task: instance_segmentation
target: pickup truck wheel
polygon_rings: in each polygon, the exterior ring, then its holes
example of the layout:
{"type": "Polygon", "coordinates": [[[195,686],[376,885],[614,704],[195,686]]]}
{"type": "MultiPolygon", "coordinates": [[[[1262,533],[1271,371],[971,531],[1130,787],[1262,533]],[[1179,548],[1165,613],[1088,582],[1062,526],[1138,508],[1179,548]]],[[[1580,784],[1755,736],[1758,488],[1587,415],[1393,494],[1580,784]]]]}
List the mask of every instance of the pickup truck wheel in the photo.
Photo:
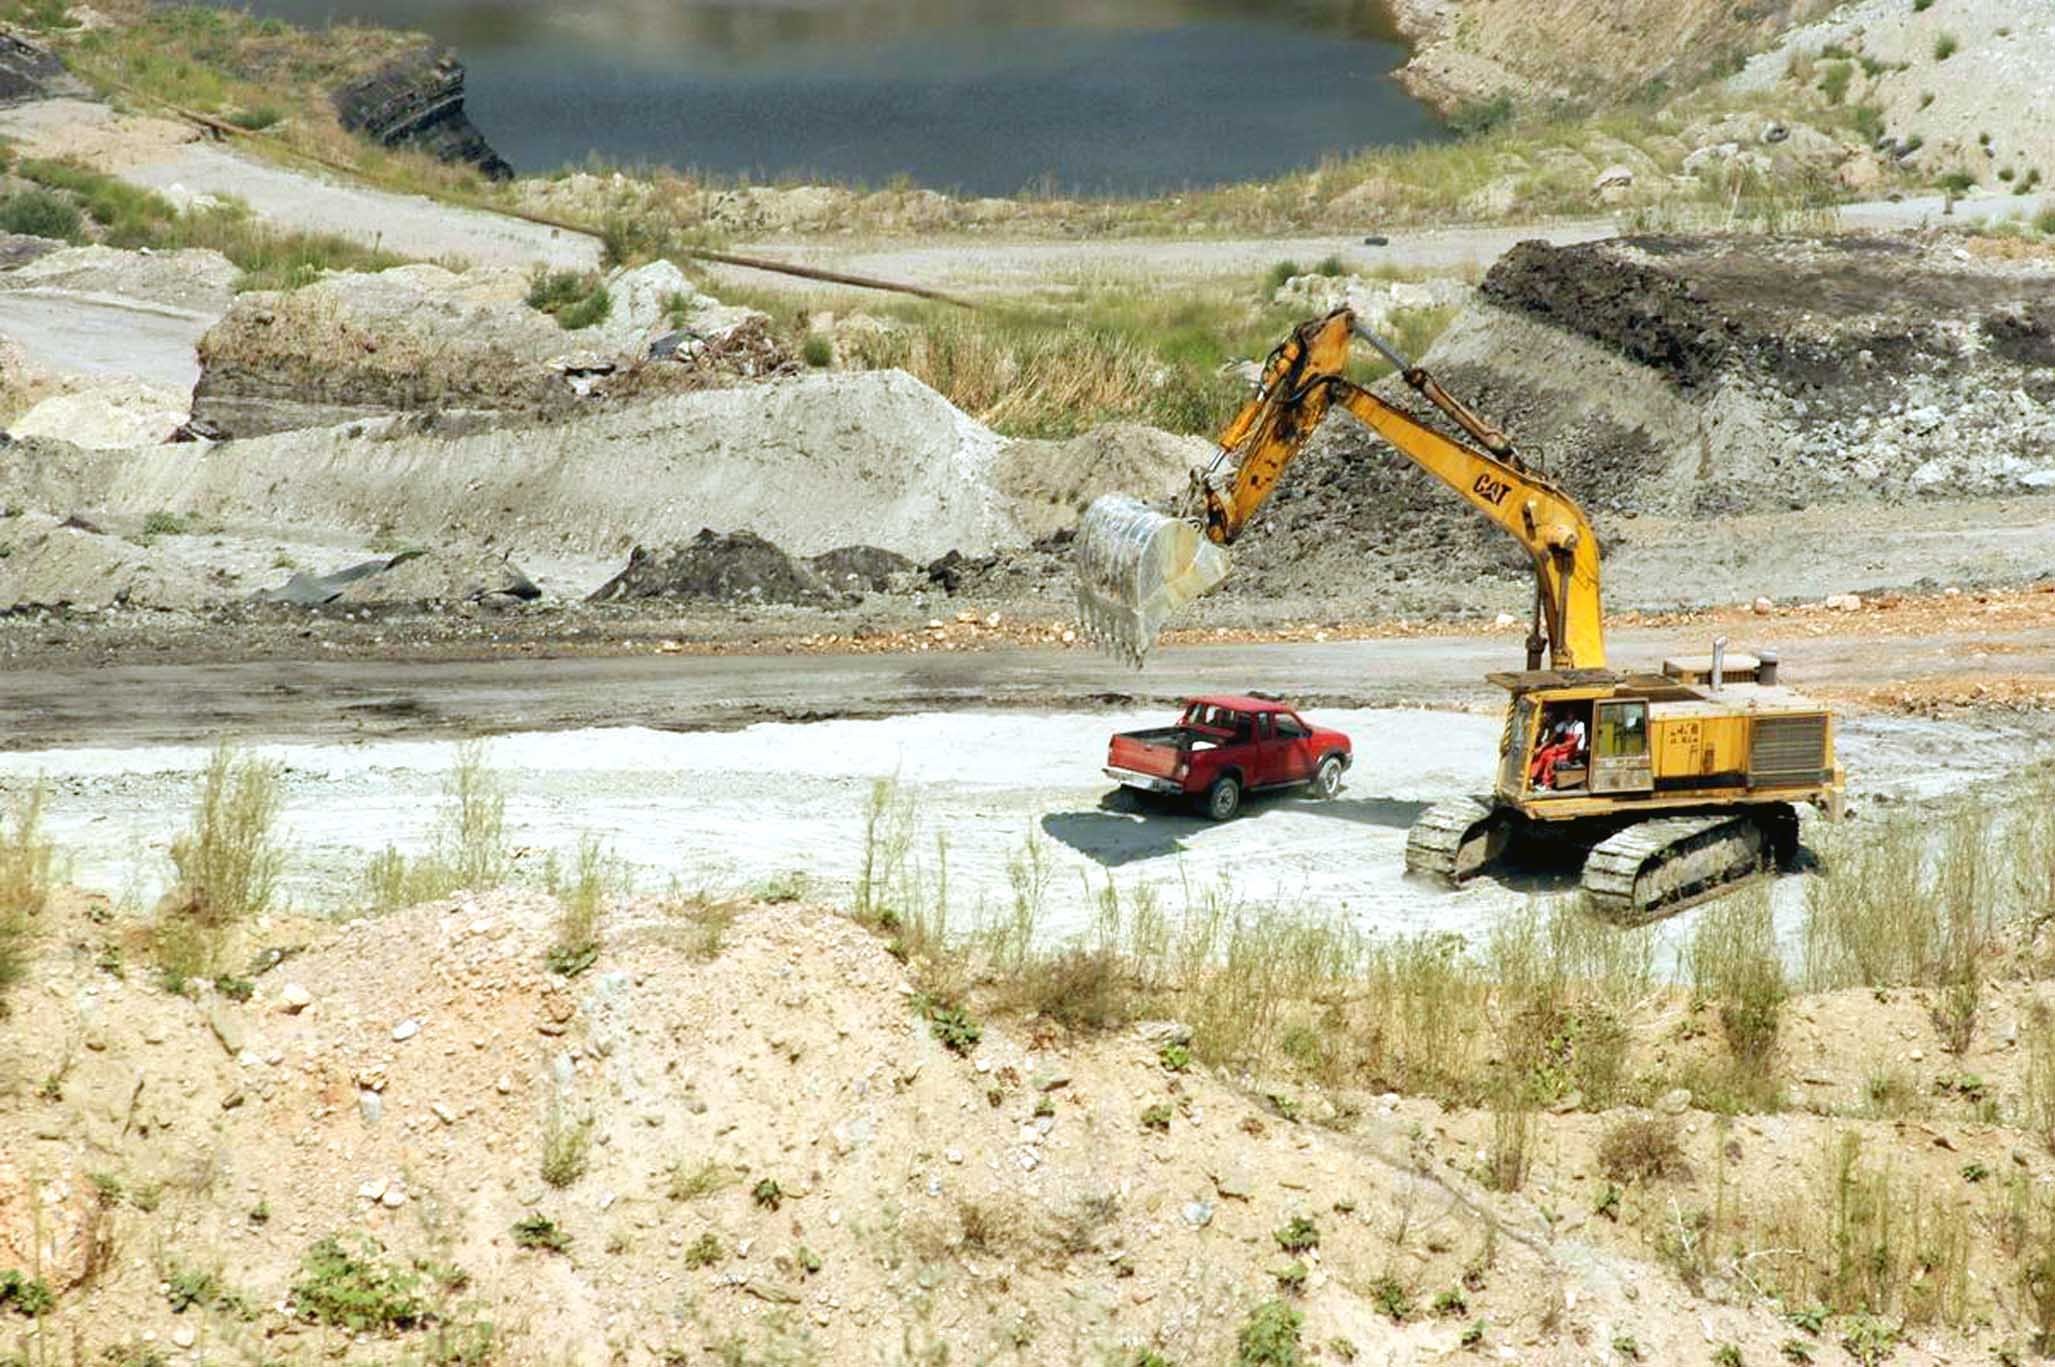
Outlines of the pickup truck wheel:
{"type": "Polygon", "coordinates": [[[1320,761],[1309,784],[1312,795],[1321,799],[1330,799],[1336,796],[1340,790],[1343,770],[1343,763],[1338,755],[1327,755],[1320,761]]]}
{"type": "Polygon", "coordinates": [[[1205,798],[1204,809],[1207,816],[1214,821],[1223,822],[1233,818],[1239,810],[1242,792],[1240,783],[1234,777],[1224,777],[1217,780],[1208,790],[1205,798]]]}

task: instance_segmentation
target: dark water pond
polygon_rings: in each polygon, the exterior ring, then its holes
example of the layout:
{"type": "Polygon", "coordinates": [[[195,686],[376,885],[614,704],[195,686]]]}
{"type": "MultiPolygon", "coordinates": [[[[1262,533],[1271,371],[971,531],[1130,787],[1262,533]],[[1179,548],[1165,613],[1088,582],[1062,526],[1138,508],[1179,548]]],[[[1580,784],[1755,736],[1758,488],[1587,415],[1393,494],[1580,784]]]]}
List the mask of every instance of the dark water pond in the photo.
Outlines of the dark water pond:
{"type": "Polygon", "coordinates": [[[656,164],[765,178],[818,176],[879,186],[901,176],[938,189],[1001,195],[1036,186],[1069,193],[1155,191],[1272,175],[1340,151],[1436,136],[1436,122],[1390,78],[1405,54],[1382,20],[1379,0],[959,0],[592,0],[580,5],[508,0],[245,0],[255,12],[315,27],[342,18],[425,31],[455,46],[469,71],[469,112],[490,141],[521,171],[540,171],[597,157],[620,164],[656,164]]]}

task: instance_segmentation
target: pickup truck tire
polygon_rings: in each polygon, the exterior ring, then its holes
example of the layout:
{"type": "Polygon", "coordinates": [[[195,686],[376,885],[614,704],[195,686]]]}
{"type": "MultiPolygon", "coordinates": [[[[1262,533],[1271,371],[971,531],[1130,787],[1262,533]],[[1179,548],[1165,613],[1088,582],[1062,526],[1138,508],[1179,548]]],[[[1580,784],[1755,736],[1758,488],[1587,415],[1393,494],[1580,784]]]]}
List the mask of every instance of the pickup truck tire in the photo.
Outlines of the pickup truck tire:
{"type": "Polygon", "coordinates": [[[1224,822],[1233,818],[1238,812],[1241,802],[1242,790],[1240,782],[1231,775],[1219,779],[1209,788],[1204,798],[1203,809],[1208,817],[1217,822],[1224,822]]]}
{"type": "Polygon", "coordinates": [[[1320,760],[1309,783],[1309,790],[1313,796],[1322,799],[1330,799],[1336,796],[1340,790],[1344,765],[1339,755],[1330,754],[1320,760]]]}

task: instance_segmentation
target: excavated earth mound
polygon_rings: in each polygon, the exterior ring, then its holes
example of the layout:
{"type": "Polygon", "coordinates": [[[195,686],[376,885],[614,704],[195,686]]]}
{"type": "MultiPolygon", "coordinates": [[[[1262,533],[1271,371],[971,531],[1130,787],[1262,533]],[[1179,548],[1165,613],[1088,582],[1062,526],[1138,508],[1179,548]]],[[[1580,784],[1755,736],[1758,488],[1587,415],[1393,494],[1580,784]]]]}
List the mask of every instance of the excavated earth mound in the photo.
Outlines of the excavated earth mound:
{"type": "MultiPolygon", "coordinates": [[[[1438,340],[1425,362],[1450,390],[1508,431],[1529,460],[1567,487],[1593,516],[1609,554],[1632,541],[1635,517],[1702,521],[1708,558],[1750,555],[1716,520],[1723,516],[1934,497],[2010,496],[2055,490],[2055,271],[2046,264],[1981,261],[1944,241],[1854,235],[1825,239],[1641,237],[1563,248],[1523,243],[1493,266],[1474,305],[1438,340]]],[[[1334,417],[1313,440],[1237,551],[1238,570],[1223,592],[1246,595],[1366,593],[1403,607],[1432,610],[1463,605],[1465,580],[1522,581],[1528,565],[1518,546],[1348,417],[1334,417]]],[[[1419,413],[1426,406],[1393,379],[1379,392],[1419,413]]]]}
{"type": "Polygon", "coordinates": [[[762,603],[822,606],[915,581],[913,562],[888,550],[862,545],[842,547],[809,557],[795,557],[749,530],[725,535],[703,528],[693,541],[660,548],[635,547],[625,568],[588,598],[591,603],[651,598],[744,605],[762,603]]]}
{"type": "Polygon", "coordinates": [[[741,531],[725,535],[703,528],[692,542],[657,549],[635,546],[625,569],[590,596],[594,602],[639,598],[822,605],[836,596],[821,575],[754,533],[741,531]]]}
{"type": "MultiPolygon", "coordinates": [[[[1166,1068],[1164,1046],[1190,1036],[1171,1021],[1076,1037],[1050,1022],[991,1020],[944,1040],[920,1018],[914,982],[881,938],[820,906],[636,901],[608,908],[596,961],[568,980],[547,970],[558,907],[537,893],[469,894],[339,926],[280,919],[235,956],[247,979],[189,980],[180,996],[141,967],[143,928],[104,899],[64,893],[36,921],[42,935],[0,1041],[7,1076],[29,1081],[0,1092],[0,1267],[35,1277],[54,1299],[66,1351],[98,1363],[193,1346],[206,1360],[483,1361],[455,1350],[484,1341],[505,1367],[645,1367],[684,1362],[1171,1362],[1460,1361],[1582,1362],[1631,1331],[1644,1362],[1702,1362],[1709,1340],[1767,1362],[1792,1329],[1766,1306],[1696,1300],[1620,1226],[1590,1213],[1607,1185],[1592,1152],[1606,1127],[1642,1112],[1535,1117],[1537,1169],[1522,1194],[1496,1194],[1481,1181],[1491,1115],[1367,1090],[1293,1102],[1290,1085],[1166,1068]],[[1279,1355],[1253,1357],[1244,1348],[1264,1321],[1279,1355]]],[[[1829,1148],[1824,1121],[1798,1113],[1724,1121],[1684,1116],[1678,1165],[1721,1176],[1727,1190],[1802,1189],[1799,1170],[1829,1148]]],[[[1952,1124],[1906,1146],[1905,1182],[1942,1184],[1967,1158],[2004,1162],[1988,1126],[1952,1124]]],[[[1629,1215],[1711,1197],[1675,1179],[1609,1198],[1629,1215]]],[[[1995,1095],[2018,1067],[1978,1059],[1995,1095]]],[[[1943,1355],[1966,1360],[1968,1343],[1920,1330],[1943,1355]]]]}
{"type": "Polygon", "coordinates": [[[777,372],[787,362],[761,330],[762,315],[700,295],[671,262],[657,262],[578,285],[604,284],[610,304],[604,319],[571,331],[527,302],[536,280],[528,271],[507,267],[454,272],[431,264],[408,265],[370,273],[338,272],[296,290],[243,293],[201,341],[193,414],[229,436],[248,437],[399,412],[427,411],[443,419],[565,415],[591,396],[620,392],[650,395],[777,372]]]}
{"type": "Polygon", "coordinates": [[[225,593],[226,585],[157,549],[104,533],[80,519],[21,512],[0,522],[0,613],[8,614],[57,609],[128,607],[164,609],[195,609],[225,593]]]}
{"type": "Polygon", "coordinates": [[[160,509],[236,525],[286,525],[444,546],[466,543],[532,556],[538,543],[560,553],[608,555],[675,540],[689,529],[751,530],[796,555],[814,555],[863,541],[921,561],[957,549],[976,554],[1025,540],[991,470],[1004,441],[902,371],[805,375],[773,383],[704,391],[583,411],[576,419],[452,433],[433,414],[407,415],[221,443],[92,452],[49,441],[19,444],[20,458],[0,464],[0,495],[30,506],[141,516],[160,509]]]}

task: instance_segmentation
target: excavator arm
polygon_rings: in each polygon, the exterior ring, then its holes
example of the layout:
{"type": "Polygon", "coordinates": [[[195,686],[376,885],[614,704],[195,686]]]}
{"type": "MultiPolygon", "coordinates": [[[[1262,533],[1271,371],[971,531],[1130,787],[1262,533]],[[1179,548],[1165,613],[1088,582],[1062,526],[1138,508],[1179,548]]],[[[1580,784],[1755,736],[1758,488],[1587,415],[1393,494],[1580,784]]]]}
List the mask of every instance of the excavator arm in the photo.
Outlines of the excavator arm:
{"type": "MultiPolygon", "coordinates": [[[[1522,462],[1507,439],[1342,310],[1300,326],[1269,358],[1257,393],[1224,430],[1214,466],[1194,474],[1194,511],[1208,543],[1226,547],[1237,539],[1330,410],[1340,406],[1518,540],[1532,559],[1536,577],[1536,629],[1528,641],[1529,668],[1539,668],[1544,633],[1553,668],[1604,668],[1599,546],[1586,516],[1570,496],[1522,462]],[[1358,334],[1382,351],[1414,387],[1478,444],[1474,447],[1450,438],[1350,381],[1344,374],[1350,342],[1358,334]]],[[[1147,512],[1130,500],[1107,499],[1090,510],[1079,536],[1080,604],[1085,623],[1139,662],[1166,613],[1225,578],[1225,556],[1199,543],[1187,525],[1147,512]],[[1145,592],[1135,596],[1135,566],[1146,560],[1145,592]],[[1119,535],[1108,535],[1114,519],[1120,519],[1119,535]]]]}

